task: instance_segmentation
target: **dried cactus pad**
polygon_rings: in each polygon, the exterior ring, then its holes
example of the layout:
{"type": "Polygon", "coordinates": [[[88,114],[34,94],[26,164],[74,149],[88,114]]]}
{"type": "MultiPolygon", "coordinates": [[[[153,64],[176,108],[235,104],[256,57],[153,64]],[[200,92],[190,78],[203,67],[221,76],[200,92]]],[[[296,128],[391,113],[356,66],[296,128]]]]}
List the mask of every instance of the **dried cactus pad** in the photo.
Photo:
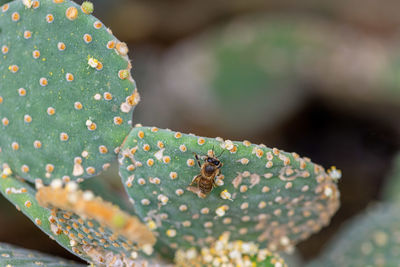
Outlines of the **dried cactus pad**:
{"type": "Polygon", "coordinates": [[[349,223],[337,234],[335,238],[325,249],[320,260],[316,260],[307,266],[314,267],[325,266],[329,267],[342,266],[362,267],[369,266],[377,266],[381,267],[386,266],[399,266],[400,260],[400,206],[396,204],[383,203],[370,207],[368,211],[362,215],[358,216],[349,223]]]}
{"type": "Polygon", "coordinates": [[[125,44],[118,41],[104,25],[94,17],[88,14],[91,10],[80,6],[69,0],[23,0],[17,0],[4,5],[0,9],[0,73],[1,77],[0,92],[0,162],[8,164],[15,174],[32,182],[38,177],[43,177],[46,185],[54,178],[63,178],[67,180],[90,177],[98,173],[116,158],[114,151],[121,143],[131,128],[130,122],[132,109],[140,100],[133,80],[130,76],[131,66],[127,57],[127,48],[125,44]]]}
{"type": "Polygon", "coordinates": [[[116,206],[104,201],[99,197],[95,197],[91,191],[82,191],[78,190],[75,182],[69,182],[63,189],[60,180],[56,180],[48,187],[41,187],[36,194],[36,198],[41,206],[52,207],[52,215],[58,231],[68,235],[72,249],[75,253],[97,266],[117,267],[118,266],[134,266],[149,263],[144,257],[153,253],[152,245],[155,241],[154,235],[138,219],[123,212],[116,206]]]}
{"type": "Polygon", "coordinates": [[[241,142],[234,142],[227,140],[206,138],[161,129],[145,127],[136,127],[131,132],[121,149],[119,158],[121,176],[138,214],[159,233],[159,240],[169,245],[171,249],[208,246],[224,232],[229,230],[231,240],[256,241],[263,247],[275,250],[288,248],[307,237],[329,223],[331,217],[339,207],[339,194],[336,183],[337,171],[326,173],[323,168],[296,154],[268,148],[263,145],[254,145],[247,141],[241,142]],[[190,188],[191,180],[200,173],[200,168],[197,164],[194,153],[201,157],[209,154],[213,151],[223,164],[220,175],[216,178],[217,186],[204,198],[199,197],[196,184],[190,188]]]}
{"type": "Polygon", "coordinates": [[[35,267],[39,266],[46,267],[83,267],[87,265],[77,264],[72,262],[64,259],[58,258],[41,253],[38,252],[20,248],[4,243],[0,243],[0,266],[19,267],[35,267]]]}
{"type": "MultiPolygon", "coordinates": [[[[123,262],[130,266],[134,263],[140,264],[148,262],[147,255],[151,253],[144,254],[139,248],[124,236],[120,235],[95,218],[86,216],[82,217],[72,211],[62,210],[52,206],[48,208],[40,206],[48,197],[47,201],[51,201],[56,196],[47,195],[42,193],[39,199],[38,192],[27,183],[15,177],[4,175],[5,170],[0,178],[0,192],[40,228],[44,232],[66,249],[72,253],[89,262],[93,262],[97,266],[103,266],[116,267],[123,262]]],[[[56,187],[52,190],[59,198],[59,202],[63,201],[64,205],[69,205],[69,201],[76,197],[77,205],[90,205],[93,212],[101,213],[105,216],[115,213],[115,208],[113,209],[110,204],[105,203],[103,208],[92,203],[94,196],[90,191],[85,191],[84,199],[77,197],[71,188],[71,196],[67,201],[58,193],[60,188],[56,187]]],[[[120,217],[111,217],[114,223],[119,226],[124,225],[124,218],[120,217]]],[[[39,193],[43,190],[50,192],[49,187],[45,187],[38,181],[39,193]]],[[[55,180],[52,185],[62,185],[61,181],[55,180]]],[[[72,189],[76,183],[70,182],[69,185],[72,189]]],[[[102,203],[102,201],[96,198],[96,203],[102,203]]],[[[143,234],[145,231],[138,231],[137,234],[143,234]]]]}

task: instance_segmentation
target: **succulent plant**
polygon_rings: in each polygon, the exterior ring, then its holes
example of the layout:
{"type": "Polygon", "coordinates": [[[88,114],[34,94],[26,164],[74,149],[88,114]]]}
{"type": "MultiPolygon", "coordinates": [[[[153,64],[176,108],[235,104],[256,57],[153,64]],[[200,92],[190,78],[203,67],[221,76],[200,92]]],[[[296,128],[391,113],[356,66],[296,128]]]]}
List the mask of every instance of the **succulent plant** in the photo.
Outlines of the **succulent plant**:
{"type": "Polygon", "coordinates": [[[97,266],[166,266],[175,261],[176,266],[287,266],[277,252],[290,250],[299,242],[327,225],[339,206],[339,193],[336,183],[341,173],[334,168],[326,171],[322,167],[299,155],[252,144],[248,141],[236,142],[219,138],[206,138],[151,127],[131,126],[130,115],[140,98],[130,73],[131,66],[128,58],[126,45],[118,41],[102,23],[92,16],[93,4],[86,2],[79,6],[69,0],[15,0],[1,6],[0,25],[0,44],[3,56],[0,60],[0,72],[2,79],[0,86],[0,192],[39,227],[43,231],[72,253],[97,266]],[[118,159],[123,183],[133,205],[134,211],[121,200],[120,192],[111,190],[108,183],[84,181],[84,178],[94,177],[118,159]],[[205,167],[209,163],[213,173],[205,182],[204,172],[211,172],[205,167]]]}
{"type": "Polygon", "coordinates": [[[383,204],[378,204],[368,209],[364,214],[360,215],[353,219],[344,227],[328,245],[325,249],[321,259],[315,261],[308,265],[309,267],[326,266],[352,266],[356,267],[369,266],[398,266],[400,255],[400,209],[398,204],[392,204],[387,203],[383,204]]]}
{"type": "Polygon", "coordinates": [[[307,264],[307,267],[328,266],[349,266],[354,267],[375,266],[379,267],[388,266],[399,266],[400,250],[400,207],[398,194],[400,190],[399,183],[399,177],[400,173],[399,164],[399,154],[394,157],[393,166],[383,191],[383,201],[379,203],[375,203],[368,206],[366,210],[354,218],[350,219],[329,242],[324,248],[319,258],[307,264]]]}
{"type": "Polygon", "coordinates": [[[159,129],[155,127],[136,127],[131,132],[121,149],[120,158],[120,174],[123,178],[128,193],[131,197],[138,215],[155,229],[159,234],[158,239],[172,249],[193,247],[200,248],[215,241],[224,231],[229,231],[232,239],[247,241],[255,240],[272,250],[287,249],[328,224],[330,218],[336,211],[339,205],[339,195],[334,178],[326,173],[323,168],[296,154],[268,148],[263,145],[253,145],[249,141],[235,142],[227,140],[206,138],[159,129]],[[223,165],[221,169],[222,174],[216,177],[216,187],[207,195],[202,194],[196,186],[190,186],[191,182],[200,172],[200,166],[204,164],[204,160],[196,161],[195,155],[217,157],[223,165]]]}
{"type": "Polygon", "coordinates": [[[12,1],[2,6],[0,46],[2,51],[0,70],[2,74],[2,81],[0,89],[0,102],[1,126],[0,144],[1,148],[0,161],[12,168],[15,174],[32,182],[39,177],[48,185],[54,177],[62,178],[66,181],[93,176],[109,166],[109,162],[114,160],[116,151],[131,128],[130,124],[131,112],[139,100],[135,85],[130,75],[131,66],[127,56],[127,48],[125,44],[118,41],[102,23],[90,15],[90,7],[81,7],[70,1],[53,1],[49,0],[35,1],[12,1]]]}
{"type": "Polygon", "coordinates": [[[15,177],[10,176],[1,178],[0,183],[1,194],[16,206],[16,208],[22,212],[44,232],[64,247],[68,249],[73,252],[70,248],[69,240],[67,236],[62,234],[58,231],[58,227],[54,226],[54,219],[52,216],[51,211],[47,209],[40,206],[37,201],[35,197],[36,191],[31,185],[15,177]]]}

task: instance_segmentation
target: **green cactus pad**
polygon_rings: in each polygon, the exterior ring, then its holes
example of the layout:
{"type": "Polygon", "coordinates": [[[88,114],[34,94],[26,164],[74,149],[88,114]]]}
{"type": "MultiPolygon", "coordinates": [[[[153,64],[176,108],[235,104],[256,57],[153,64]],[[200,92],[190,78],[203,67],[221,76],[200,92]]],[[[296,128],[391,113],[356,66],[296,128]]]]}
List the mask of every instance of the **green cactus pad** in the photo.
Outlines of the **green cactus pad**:
{"type": "Polygon", "coordinates": [[[48,267],[83,267],[87,265],[85,265],[74,263],[70,261],[63,259],[51,256],[35,251],[24,249],[4,243],[0,243],[0,266],[9,267],[35,267],[39,266],[48,267]]]}
{"type": "Polygon", "coordinates": [[[71,252],[77,254],[71,250],[69,237],[61,233],[57,233],[57,228],[52,222],[52,217],[51,212],[49,209],[41,207],[38,203],[35,197],[36,191],[31,185],[25,182],[14,177],[0,178],[0,191],[3,196],[16,206],[17,209],[21,211],[43,231],[62,246],[67,249],[71,252]]]}
{"type": "Polygon", "coordinates": [[[207,246],[225,231],[230,231],[231,240],[256,241],[262,246],[274,250],[289,248],[329,223],[331,217],[339,207],[339,193],[336,186],[334,173],[328,175],[321,166],[311,163],[309,159],[301,158],[296,153],[288,153],[260,145],[254,145],[247,141],[241,142],[233,142],[219,138],[212,139],[149,127],[136,127],[131,132],[121,149],[119,159],[120,165],[120,174],[139,216],[158,232],[159,240],[173,249],[184,249],[207,246]],[[222,163],[221,174],[217,179],[217,186],[205,198],[201,198],[192,190],[197,189],[196,185],[187,190],[193,178],[201,172],[193,153],[204,156],[213,151],[222,163]]]}
{"type": "Polygon", "coordinates": [[[126,45],[118,41],[104,25],[94,17],[83,12],[80,6],[68,0],[56,0],[24,1],[17,0],[0,8],[0,73],[2,81],[0,87],[0,163],[8,163],[14,174],[32,182],[40,176],[47,185],[54,178],[62,178],[66,181],[89,177],[95,175],[107,167],[116,157],[114,152],[120,145],[131,128],[130,122],[132,110],[139,100],[134,81],[130,76],[131,65],[126,55],[127,49],[126,45]]]}
{"type": "Polygon", "coordinates": [[[57,226],[57,230],[63,233],[69,237],[72,250],[84,258],[88,258],[97,266],[118,266],[123,263],[129,266],[136,264],[144,264],[148,261],[145,258],[153,253],[152,245],[155,241],[154,235],[138,219],[123,212],[116,206],[97,197],[90,191],[84,191],[78,190],[76,183],[69,183],[63,188],[60,180],[55,180],[50,187],[41,187],[36,194],[36,198],[41,205],[52,208],[52,213],[53,223],[57,226]]]}
{"type": "Polygon", "coordinates": [[[372,266],[399,266],[400,252],[400,206],[397,204],[378,204],[371,208],[364,214],[358,216],[346,225],[343,228],[329,244],[325,249],[320,260],[316,260],[307,266],[314,267],[324,266],[328,267],[345,266],[359,267],[372,266]]]}
{"type": "Polygon", "coordinates": [[[109,229],[103,226],[95,220],[85,219],[85,220],[73,213],[58,210],[54,217],[61,230],[70,237],[74,244],[74,249],[77,254],[86,259],[95,264],[95,266],[113,266],[115,265],[110,265],[114,259],[118,262],[128,262],[131,264],[148,261],[143,258],[138,259],[139,254],[142,258],[143,254],[136,251],[137,247],[128,240],[122,236],[117,235],[109,229]]]}
{"type": "Polygon", "coordinates": [[[122,237],[114,234],[110,229],[99,224],[96,220],[88,219],[83,219],[77,215],[70,212],[54,209],[51,210],[40,206],[35,196],[38,192],[27,183],[14,177],[8,177],[2,176],[6,178],[0,178],[0,190],[2,194],[29,218],[43,231],[58,242],[62,246],[74,254],[89,262],[93,262],[98,266],[104,266],[115,260],[118,262],[124,261],[132,263],[143,263],[148,261],[143,253],[137,249],[135,245],[127,241],[122,237]]]}
{"type": "Polygon", "coordinates": [[[393,162],[393,166],[383,191],[383,198],[385,201],[396,202],[400,202],[400,153],[398,153],[394,158],[393,162]]]}

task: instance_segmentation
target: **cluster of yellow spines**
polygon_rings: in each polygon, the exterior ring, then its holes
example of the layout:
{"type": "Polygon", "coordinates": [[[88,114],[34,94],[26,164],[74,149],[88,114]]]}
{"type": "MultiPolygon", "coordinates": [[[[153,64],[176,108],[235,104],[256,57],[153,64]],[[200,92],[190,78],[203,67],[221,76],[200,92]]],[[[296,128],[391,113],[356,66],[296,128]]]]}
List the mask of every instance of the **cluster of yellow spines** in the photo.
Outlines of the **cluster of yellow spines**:
{"type": "Polygon", "coordinates": [[[244,242],[240,240],[236,241],[229,241],[229,233],[225,233],[220,236],[218,240],[211,245],[211,247],[203,247],[200,253],[194,248],[186,250],[179,249],[176,253],[175,258],[176,266],[179,267],[187,266],[198,267],[208,266],[225,267],[255,267],[258,263],[267,261],[270,267],[285,267],[286,265],[283,260],[276,254],[272,253],[266,249],[260,249],[256,243],[252,242],[244,242]]]}

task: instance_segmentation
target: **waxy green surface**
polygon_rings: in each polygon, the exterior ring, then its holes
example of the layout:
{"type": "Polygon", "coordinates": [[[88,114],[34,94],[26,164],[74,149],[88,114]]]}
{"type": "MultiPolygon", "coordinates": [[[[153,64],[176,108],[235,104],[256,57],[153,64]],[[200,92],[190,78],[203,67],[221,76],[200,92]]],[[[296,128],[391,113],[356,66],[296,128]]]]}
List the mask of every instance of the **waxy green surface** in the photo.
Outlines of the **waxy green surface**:
{"type": "Polygon", "coordinates": [[[21,248],[11,245],[3,243],[0,243],[0,262],[1,266],[24,267],[35,267],[39,266],[48,267],[83,267],[88,265],[77,264],[67,260],[44,254],[39,252],[21,248]]]}
{"type": "MultiPolygon", "coordinates": [[[[326,225],[339,206],[339,195],[335,181],[319,166],[295,154],[268,148],[263,145],[255,145],[248,142],[232,142],[219,139],[204,138],[150,127],[135,127],[124,143],[119,156],[120,172],[129,195],[139,216],[153,226],[159,234],[159,241],[167,245],[171,249],[207,246],[225,231],[231,232],[231,240],[254,241],[273,250],[285,249],[306,238],[326,225]],[[194,153],[203,156],[208,154],[212,149],[223,164],[221,180],[223,184],[215,188],[203,199],[187,189],[194,177],[200,173],[200,169],[195,160],[194,153]],[[222,196],[230,193],[230,199],[222,196]]],[[[166,245],[162,250],[166,251],[166,245]]]]}
{"type": "Polygon", "coordinates": [[[12,203],[39,228],[66,249],[73,253],[77,255],[72,249],[70,245],[70,239],[64,233],[56,234],[56,231],[53,231],[58,228],[51,221],[52,215],[50,210],[46,208],[40,206],[35,197],[36,191],[31,185],[24,181],[11,176],[10,177],[2,178],[0,176],[0,191],[2,195],[12,203]]]}
{"type": "Polygon", "coordinates": [[[52,179],[61,178],[72,180],[94,176],[108,166],[110,162],[116,159],[115,149],[120,145],[131,128],[130,122],[132,110],[137,101],[133,95],[127,104],[127,97],[132,95],[136,87],[134,81],[129,75],[130,66],[124,45],[119,42],[102,23],[92,16],[85,14],[77,3],[67,0],[57,4],[50,0],[31,1],[32,6],[26,6],[19,0],[5,5],[0,9],[0,99],[0,163],[8,163],[14,174],[32,182],[37,178],[43,178],[44,183],[50,183],[52,179]],[[94,59],[102,64],[102,69],[93,67],[88,64],[90,58],[94,59]],[[77,11],[77,16],[67,16],[67,10],[77,11]],[[121,71],[129,76],[125,80],[119,77],[121,71]]]}
{"type": "Polygon", "coordinates": [[[392,267],[399,266],[400,252],[400,208],[399,204],[381,203],[371,207],[367,211],[348,222],[335,236],[333,240],[326,246],[319,260],[316,260],[307,266],[314,267],[325,266],[329,267],[344,266],[358,267],[373,266],[385,266],[392,267]]]}

